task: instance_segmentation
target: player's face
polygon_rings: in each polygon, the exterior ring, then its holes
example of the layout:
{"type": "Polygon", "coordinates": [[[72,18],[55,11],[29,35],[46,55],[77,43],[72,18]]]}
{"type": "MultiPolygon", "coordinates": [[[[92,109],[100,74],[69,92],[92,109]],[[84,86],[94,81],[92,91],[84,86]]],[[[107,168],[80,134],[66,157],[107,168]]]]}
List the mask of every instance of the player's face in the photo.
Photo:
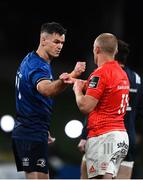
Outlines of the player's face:
{"type": "Polygon", "coordinates": [[[50,55],[52,57],[58,57],[63,47],[63,45],[65,41],[65,37],[64,33],[63,35],[56,34],[58,33],[52,33],[54,34],[49,34],[46,36],[44,50],[45,48],[46,53],[50,55]]]}

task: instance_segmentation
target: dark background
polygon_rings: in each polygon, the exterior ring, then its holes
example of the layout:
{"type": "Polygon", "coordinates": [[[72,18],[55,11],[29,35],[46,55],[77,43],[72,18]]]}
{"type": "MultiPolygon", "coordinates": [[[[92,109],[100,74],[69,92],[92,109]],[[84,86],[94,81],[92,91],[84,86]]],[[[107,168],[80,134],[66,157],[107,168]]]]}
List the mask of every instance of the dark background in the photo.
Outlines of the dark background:
{"type": "MultiPolygon", "coordinates": [[[[142,76],[143,72],[142,45],[143,37],[142,32],[143,13],[141,1],[118,0],[82,1],[81,0],[75,1],[37,1],[6,1],[0,1],[0,116],[6,114],[10,114],[15,117],[15,108],[14,87],[16,70],[23,57],[30,51],[37,49],[39,42],[39,35],[41,24],[47,22],[56,21],[61,23],[67,30],[66,41],[62,52],[59,58],[54,60],[52,63],[56,78],[63,72],[67,71],[70,72],[73,68],[77,60],[85,60],[87,63],[87,70],[80,78],[86,79],[91,71],[94,69],[92,51],[94,39],[101,33],[108,32],[115,34],[119,38],[129,43],[131,52],[129,56],[128,65],[142,76]]],[[[72,91],[72,87],[68,87],[66,91],[55,98],[55,103],[53,119],[51,127],[52,135],[56,137],[56,143],[50,147],[51,153],[56,155],[62,159],[65,162],[69,164],[80,165],[81,155],[76,147],[80,139],[70,139],[65,135],[64,130],[66,123],[72,119],[76,119],[83,120],[83,116],[79,111],[76,105],[74,95],[72,91]]],[[[13,160],[13,156],[11,154],[11,133],[6,134],[0,130],[0,145],[1,159],[13,160]]]]}

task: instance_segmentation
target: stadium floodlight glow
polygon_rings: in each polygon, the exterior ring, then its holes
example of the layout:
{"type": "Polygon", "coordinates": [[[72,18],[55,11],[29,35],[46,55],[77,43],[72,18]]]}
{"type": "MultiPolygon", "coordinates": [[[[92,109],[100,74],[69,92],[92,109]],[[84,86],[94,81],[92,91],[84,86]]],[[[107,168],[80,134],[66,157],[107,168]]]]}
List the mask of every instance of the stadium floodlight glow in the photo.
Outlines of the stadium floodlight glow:
{"type": "Polygon", "coordinates": [[[14,126],[14,118],[10,115],[5,115],[1,117],[0,125],[2,130],[6,132],[11,132],[13,130],[14,126]]]}
{"type": "Polygon", "coordinates": [[[82,123],[78,120],[72,120],[68,122],[65,127],[65,132],[68,137],[72,138],[76,138],[80,136],[82,132],[83,127],[82,123]]]}

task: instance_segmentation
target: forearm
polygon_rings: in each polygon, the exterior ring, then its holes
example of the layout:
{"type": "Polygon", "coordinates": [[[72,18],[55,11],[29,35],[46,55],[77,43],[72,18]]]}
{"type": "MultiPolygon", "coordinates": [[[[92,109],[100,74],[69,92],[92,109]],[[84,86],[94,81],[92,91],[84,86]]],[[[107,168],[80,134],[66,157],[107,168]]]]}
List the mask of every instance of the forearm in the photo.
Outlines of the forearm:
{"type": "Polygon", "coordinates": [[[74,70],[70,73],[69,72],[70,77],[75,78],[76,78],[78,77],[82,74],[74,70]]]}
{"type": "Polygon", "coordinates": [[[55,96],[59,94],[60,93],[65,90],[65,89],[68,85],[64,83],[61,79],[57,79],[59,80],[56,80],[52,82],[50,87],[49,88],[50,93],[51,91],[51,96],[55,96]]]}
{"type": "Polygon", "coordinates": [[[97,99],[93,97],[88,95],[84,95],[82,91],[80,91],[77,89],[75,89],[76,102],[78,106],[78,107],[82,113],[87,114],[91,113],[94,109],[96,106],[98,102],[98,101],[97,99]]]}
{"type": "Polygon", "coordinates": [[[43,95],[47,97],[51,96],[55,96],[62,92],[67,86],[61,79],[57,79],[59,80],[51,81],[47,81],[45,80],[44,82],[44,80],[40,82],[37,86],[37,90],[43,95]]]}
{"type": "Polygon", "coordinates": [[[77,91],[75,92],[76,102],[78,107],[81,112],[86,113],[85,109],[86,107],[86,100],[84,95],[83,92],[79,91],[77,91]]]}
{"type": "MultiPolygon", "coordinates": [[[[58,94],[64,90],[68,85],[69,84],[63,83],[65,82],[61,79],[59,79],[57,80],[52,82],[53,84],[52,85],[53,91],[51,91],[53,95],[54,96],[58,94]]],[[[69,74],[71,78],[76,78],[80,76],[81,74],[81,72],[79,71],[74,70],[70,73],[69,74]]]]}

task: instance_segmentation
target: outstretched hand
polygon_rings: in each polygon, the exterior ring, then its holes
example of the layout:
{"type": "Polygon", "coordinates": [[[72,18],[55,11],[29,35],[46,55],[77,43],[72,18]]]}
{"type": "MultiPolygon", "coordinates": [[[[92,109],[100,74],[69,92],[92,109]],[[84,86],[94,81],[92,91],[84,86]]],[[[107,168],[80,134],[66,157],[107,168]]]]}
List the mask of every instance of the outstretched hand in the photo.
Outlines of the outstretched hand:
{"type": "Polygon", "coordinates": [[[60,79],[66,84],[75,84],[73,83],[77,80],[74,78],[73,79],[69,73],[63,73],[59,76],[59,80],[60,79]]]}

